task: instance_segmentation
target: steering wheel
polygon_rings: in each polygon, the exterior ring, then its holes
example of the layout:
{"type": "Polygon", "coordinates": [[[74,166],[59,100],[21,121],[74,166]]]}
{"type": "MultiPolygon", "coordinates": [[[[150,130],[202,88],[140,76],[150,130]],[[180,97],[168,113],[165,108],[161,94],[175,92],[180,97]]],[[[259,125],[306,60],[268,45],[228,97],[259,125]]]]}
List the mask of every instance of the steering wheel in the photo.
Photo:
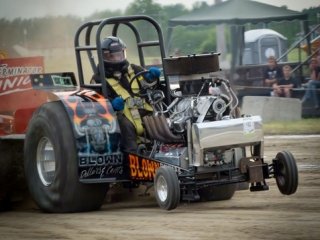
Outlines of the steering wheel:
{"type": "Polygon", "coordinates": [[[138,73],[131,79],[129,84],[130,84],[131,91],[134,96],[143,97],[147,95],[147,93],[142,93],[147,89],[152,89],[159,84],[159,77],[156,81],[156,83],[152,82],[149,83],[145,80],[142,84],[138,79],[138,77],[149,72],[148,70],[145,70],[138,73]],[[139,86],[139,91],[137,92],[133,92],[133,90],[132,85],[134,81],[138,81],[137,82],[139,86]]]}

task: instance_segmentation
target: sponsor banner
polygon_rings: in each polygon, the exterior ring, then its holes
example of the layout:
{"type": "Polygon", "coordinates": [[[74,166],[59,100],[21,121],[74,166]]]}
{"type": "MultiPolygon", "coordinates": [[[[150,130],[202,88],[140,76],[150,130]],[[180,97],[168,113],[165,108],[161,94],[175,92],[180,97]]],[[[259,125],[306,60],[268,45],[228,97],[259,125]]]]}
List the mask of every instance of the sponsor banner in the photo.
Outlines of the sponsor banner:
{"type": "Polygon", "coordinates": [[[42,56],[38,56],[36,57],[31,57],[4,59],[0,59],[0,96],[17,92],[23,91],[31,88],[31,83],[29,75],[32,74],[38,74],[44,72],[44,61],[42,56]]]}
{"type": "Polygon", "coordinates": [[[35,93],[32,89],[31,79],[29,74],[38,73],[44,73],[44,62],[43,57],[24,57],[22,58],[10,58],[0,59],[0,135],[14,134],[21,134],[25,132],[29,119],[30,119],[35,108],[47,100],[47,94],[35,93]]]}

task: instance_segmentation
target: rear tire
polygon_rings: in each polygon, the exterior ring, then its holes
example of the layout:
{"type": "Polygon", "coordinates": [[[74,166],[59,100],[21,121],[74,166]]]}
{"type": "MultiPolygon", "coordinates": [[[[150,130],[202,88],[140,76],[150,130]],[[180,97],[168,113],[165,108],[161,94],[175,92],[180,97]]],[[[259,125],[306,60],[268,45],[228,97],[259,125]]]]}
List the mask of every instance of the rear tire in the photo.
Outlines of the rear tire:
{"type": "Polygon", "coordinates": [[[25,181],[23,166],[23,140],[0,140],[0,211],[4,211],[11,210],[15,204],[19,204],[26,198],[28,193],[27,188],[25,181]]]}
{"type": "Polygon", "coordinates": [[[275,176],[277,185],[281,193],[285,195],[290,195],[296,192],[298,185],[298,171],[295,159],[292,154],[288,151],[281,151],[283,152],[279,152],[276,156],[275,165],[275,176]]]}
{"type": "Polygon", "coordinates": [[[236,190],[237,186],[237,184],[227,184],[229,185],[216,186],[212,186],[199,189],[198,192],[200,196],[200,199],[206,201],[213,201],[228,200],[232,198],[236,190]]]}
{"type": "Polygon", "coordinates": [[[180,201],[180,186],[178,178],[176,173],[172,168],[165,166],[161,166],[161,167],[157,169],[154,181],[155,195],[158,204],[160,208],[166,210],[170,210],[175,209],[178,205],[180,201]]]}
{"type": "Polygon", "coordinates": [[[79,182],[78,171],[78,156],[73,131],[73,127],[65,109],[61,102],[50,102],[42,106],[34,115],[29,124],[25,140],[24,153],[25,173],[31,195],[40,209],[46,212],[62,213],[67,212],[78,212],[96,210],[100,208],[102,204],[108,189],[108,184],[83,184],[79,182]]]}

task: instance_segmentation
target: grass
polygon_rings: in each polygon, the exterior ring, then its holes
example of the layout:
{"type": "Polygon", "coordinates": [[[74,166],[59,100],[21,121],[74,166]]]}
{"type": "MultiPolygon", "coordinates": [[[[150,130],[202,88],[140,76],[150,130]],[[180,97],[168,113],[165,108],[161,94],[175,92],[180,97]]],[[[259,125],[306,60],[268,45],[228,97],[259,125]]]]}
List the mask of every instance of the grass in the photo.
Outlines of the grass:
{"type": "Polygon", "coordinates": [[[307,58],[307,55],[305,51],[301,50],[301,59],[299,59],[299,49],[297,48],[293,49],[288,55],[288,61],[291,62],[299,62],[299,60],[303,61],[304,60],[307,58]]]}
{"type": "Polygon", "coordinates": [[[267,135],[282,134],[320,134],[320,118],[310,118],[306,119],[303,119],[295,121],[281,121],[266,123],[264,123],[263,127],[264,133],[267,135]]]}

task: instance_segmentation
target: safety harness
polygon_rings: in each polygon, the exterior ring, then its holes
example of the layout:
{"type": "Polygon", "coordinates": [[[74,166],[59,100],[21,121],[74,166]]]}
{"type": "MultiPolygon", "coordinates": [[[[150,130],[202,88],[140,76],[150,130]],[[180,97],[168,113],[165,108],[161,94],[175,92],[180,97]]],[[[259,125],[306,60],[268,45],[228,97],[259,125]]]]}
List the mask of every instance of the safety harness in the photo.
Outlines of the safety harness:
{"type": "MultiPolygon", "coordinates": [[[[148,111],[153,111],[151,105],[146,102],[145,99],[143,99],[139,97],[132,97],[130,93],[121,85],[119,81],[113,78],[105,78],[108,83],[116,93],[124,99],[125,103],[124,109],[123,112],[126,117],[132,122],[135,127],[136,131],[138,135],[142,135],[144,129],[142,125],[142,120],[139,111],[139,109],[144,109],[148,111]]],[[[132,83],[132,93],[136,93],[140,91],[140,85],[139,87],[138,81],[144,80],[143,79],[142,75],[136,79],[137,80],[132,83]]],[[[130,65],[128,68],[128,73],[125,74],[125,76],[129,82],[135,75],[134,71],[130,65]]]]}

